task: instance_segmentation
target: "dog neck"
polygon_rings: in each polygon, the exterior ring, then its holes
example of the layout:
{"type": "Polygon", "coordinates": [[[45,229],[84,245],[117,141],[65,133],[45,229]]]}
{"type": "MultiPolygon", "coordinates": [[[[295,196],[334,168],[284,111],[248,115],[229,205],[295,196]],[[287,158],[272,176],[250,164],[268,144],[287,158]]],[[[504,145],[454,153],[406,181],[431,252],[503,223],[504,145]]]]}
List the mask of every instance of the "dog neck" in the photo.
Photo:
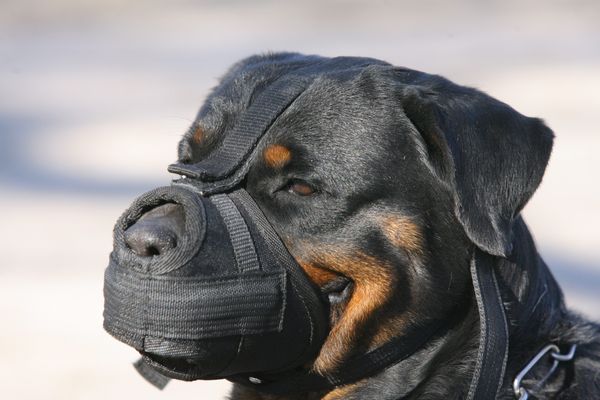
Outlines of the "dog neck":
{"type": "MultiPolygon", "coordinates": [[[[472,296],[461,306],[464,311],[462,319],[454,325],[441,337],[432,342],[409,358],[371,377],[326,393],[314,393],[280,396],[262,394],[246,387],[235,384],[231,400],[286,400],[395,399],[462,398],[466,398],[479,345],[479,318],[475,301],[472,296]]],[[[510,396],[510,384],[518,372],[540,347],[552,341],[557,325],[564,319],[565,311],[562,292],[539,254],[524,222],[518,217],[514,227],[514,251],[509,259],[499,259],[497,267],[498,278],[510,331],[510,345],[504,385],[501,390],[510,396]]]]}
{"type": "MultiPolygon", "coordinates": [[[[509,328],[509,352],[504,381],[500,393],[505,394],[507,398],[513,398],[512,381],[530,359],[544,346],[556,340],[560,335],[561,324],[567,320],[562,291],[538,252],[531,236],[523,220],[519,217],[514,223],[513,232],[514,253],[507,259],[498,259],[496,270],[509,328]]],[[[385,397],[391,399],[466,398],[471,380],[479,343],[479,316],[473,296],[470,301],[469,311],[459,325],[449,330],[444,338],[416,356],[427,368],[415,366],[408,368],[399,365],[388,372],[396,377],[386,377],[390,382],[405,380],[414,388],[407,393],[397,389],[398,398],[393,396],[385,397]]]]}
{"type": "MultiPolygon", "coordinates": [[[[496,270],[509,328],[509,353],[504,382],[500,392],[512,399],[512,381],[528,361],[544,346],[554,341],[558,336],[559,327],[566,319],[566,311],[561,290],[548,268],[538,253],[532,238],[523,220],[519,217],[513,226],[514,246],[513,254],[507,259],[498,259],[496,270]]],[[[383,397],[391,399],[466,398],[471,380],[479,343],[479,316],[474,298],[470,298],[469,311],[461,322],[447,332],[444,337],[425,351],[415,355],[414,365],[398,365],[384,372],[384,381],[395,382],[406,382],[405,387],[414,388],[407,392],[404,388],[397,388],[396,394],[383,397]]]]}

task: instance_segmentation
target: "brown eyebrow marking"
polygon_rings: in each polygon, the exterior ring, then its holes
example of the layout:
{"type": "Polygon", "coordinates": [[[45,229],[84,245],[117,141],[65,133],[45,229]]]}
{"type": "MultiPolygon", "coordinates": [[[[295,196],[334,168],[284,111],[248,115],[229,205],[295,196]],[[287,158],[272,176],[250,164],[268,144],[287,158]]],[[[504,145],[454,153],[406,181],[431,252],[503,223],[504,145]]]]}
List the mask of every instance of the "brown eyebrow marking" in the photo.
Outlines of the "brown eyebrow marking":
{"type": "Polygon", "coordinates": [[[267,165],[273,168],[281,168],[290,162],[292,154],[290,150],[286,147],[282,145],[278,144],[268,146],[263,153],[263,157],[267,165]]]}
{"type": "Polygon", "coordinates": [[[408,252],[417,255],[422,255],[424,251],[424,241],[422,227],[409,217],[396,215],[389,215],[381,218],[381,229],[388,240],[395,246],[403,248],[408,252]]]}
{"type": "Polygon", "coordinates": [[[199,125],[195,125],[193,129],[192,138],[192,139],[196,144],[200,144],[203,140],[205,135],[203,129],[199,125]]]}
{"type": "Polygon", "coordinates": [[[396,283],[396,278],[391,266],[384,261],[358,251],[352,251],[336,248],[330,248],[311,255],[309,262],[300,260],[300,264],[309,276],[317,268],[329,270],[343,275],[351,279],[354,285],[353,292],[343,313],[338,321],[332,328],[313,365],[313,369],[320,373],[325,373],[335,368],[345,361],[354,345],[358,336],[376,310],[380,309],[388,300],[395,289],[396,283]]]}

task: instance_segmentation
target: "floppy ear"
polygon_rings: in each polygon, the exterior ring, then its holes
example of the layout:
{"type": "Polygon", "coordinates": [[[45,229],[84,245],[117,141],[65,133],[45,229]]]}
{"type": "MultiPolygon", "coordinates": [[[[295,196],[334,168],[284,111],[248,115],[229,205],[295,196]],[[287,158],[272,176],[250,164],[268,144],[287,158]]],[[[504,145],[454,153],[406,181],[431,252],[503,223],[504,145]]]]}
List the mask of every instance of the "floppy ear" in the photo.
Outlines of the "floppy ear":
{"type": "Polygon", "coordinates": [[[471,241],[481,249],[493,255],[507,257],[512,251],[512,223],[540,183],[550,155],[553,141],[553,133],[541,120],[523,116],[507,105],[476,90],[456,85],[438,76],[416,74],[410,71],[407,84],[402,87],[401,101],[405,114],[417,130],[424,145],[424,157],[431,170],[452,190],[455,201],[455,213],[471,241]]]}

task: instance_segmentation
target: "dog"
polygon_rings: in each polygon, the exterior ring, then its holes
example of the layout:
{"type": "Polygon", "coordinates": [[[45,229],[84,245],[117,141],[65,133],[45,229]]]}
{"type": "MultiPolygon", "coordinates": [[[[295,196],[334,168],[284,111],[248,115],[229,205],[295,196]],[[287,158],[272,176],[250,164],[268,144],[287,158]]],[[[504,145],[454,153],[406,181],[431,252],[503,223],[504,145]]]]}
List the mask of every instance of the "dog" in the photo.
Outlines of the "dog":
{"type": "MultiPolygon", "coordinates": [[[[419,329],[431,318],[444,322],[443,328],[412,355],[371,375],[330,389],[280,395],[267,394],[249,385],[233,384],[231,400],[440,399],[466,399],[478,357],[480,318],[469,265],[475,249],[492,255],[508,328],[509,345],[503,378],[496,399],[515,399],[514,379],[543,347],[553,343],[565,352],[573,345],[572,359],[559,362],[555,371],[543,382],[551,361],[548,354],[527,373],[520,384],[532,398],[544,399],[600,399],[600,327],[567,310],[559,286],[539,254],[520,213],[540,183],[552,149],[553,134],[540,119],[525,117],[507,105],[475,89],[460,86],[440,77],[366,58],[305,56],[294,52],[252,56],[233,65],[208,97],[195,122],[178,145],[179,164],[197,163],[217,148],[261,90],[297,68],[311,68],[320,74],[268,127],[269,135],[260,143],[259,156],[253,159],[243,184],[309,279],[318,287],[329,310],[329,332],[317,355],[304,368],[324,375],[337,371],[354,358],[419,329]]],[[[175,237],[182,234],[183,214],[170,204],[143,217],[143,227],[127,243],[138,254],[152,254],[165,244],[152,240],[158,230],[169,229],[175,237]]]]}

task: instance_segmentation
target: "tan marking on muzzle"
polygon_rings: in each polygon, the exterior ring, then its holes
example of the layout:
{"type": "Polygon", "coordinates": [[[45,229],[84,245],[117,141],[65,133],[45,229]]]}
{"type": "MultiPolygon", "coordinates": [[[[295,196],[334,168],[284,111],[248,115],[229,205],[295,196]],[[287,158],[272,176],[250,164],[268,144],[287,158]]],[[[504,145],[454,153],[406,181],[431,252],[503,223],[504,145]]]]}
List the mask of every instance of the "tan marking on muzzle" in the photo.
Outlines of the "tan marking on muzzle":
{"type": "Polygon", "coordinates": [[[269,167],[276,168],[281,168],[290,162],[292,154],[290,150],[286,147],[282,145],[278,144],[268,146],[263,153],[263,157],[266,163],[269,167]]]}
{"type": "Polygon", "coordinates": [[[357,337],[376,310],[380,309],[388,300],[395,287],[396,278],[391,266],[384,261],[358,251],[348,251],[333,248],[319,252],[313,251],[309,260],[300,260],[300,264],[308,274],[318,268],[335,272],[350,278],[354,286],[352,295],[341,317],[332,328],[318,356],[313,365],[313,369],[321,374],[334,369],[346,360],[356,343],[357,337]]]}

